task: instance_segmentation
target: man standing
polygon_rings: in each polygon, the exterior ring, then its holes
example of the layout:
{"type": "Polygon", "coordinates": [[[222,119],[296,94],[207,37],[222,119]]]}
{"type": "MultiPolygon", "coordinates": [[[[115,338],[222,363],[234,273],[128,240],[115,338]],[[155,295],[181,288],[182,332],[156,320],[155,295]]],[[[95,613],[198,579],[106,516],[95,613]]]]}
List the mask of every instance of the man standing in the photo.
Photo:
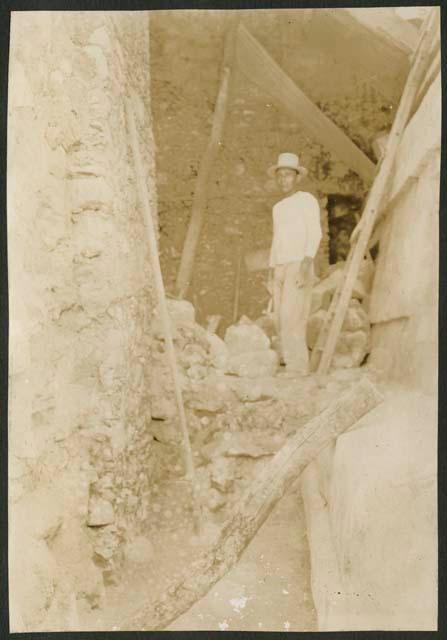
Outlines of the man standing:
{"type": "Polygon", "coordinates": [[[310,193],[298,190],[298,185],[307,173],[306,169],[300,165],[298,155],[291,153],[281,153],[278,158],[277,164],[269,169],[268,174],[275,177],[278,185],[285,197],[273,206],[273,237],[270,258],[270,267],[273,271],[273,299],[275,326],[279,341],[281,355],[288,371],[304,375],[308,374],[309,356],[306,341],[306,328],[314,270],[313,262],[321,240],[320,212],[318,200],[310,193]]]}

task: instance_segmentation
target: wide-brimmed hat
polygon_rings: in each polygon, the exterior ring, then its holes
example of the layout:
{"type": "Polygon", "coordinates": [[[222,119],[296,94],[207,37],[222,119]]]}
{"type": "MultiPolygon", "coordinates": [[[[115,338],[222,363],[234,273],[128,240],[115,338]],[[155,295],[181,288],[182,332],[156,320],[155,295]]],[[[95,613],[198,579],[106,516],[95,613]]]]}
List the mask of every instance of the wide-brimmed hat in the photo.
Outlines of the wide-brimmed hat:
{"type": "Polygon", "coordinates": [[[267,172],[270,177],[274,177],[275,174],[278,169],[285,168],[292,169],[303,176],[305,176],[308,174],[308,170],[304,167],[300,165],[299,158],[296,154],[292,153],[281,153],[278,157],[277,164],[269,168],[267,172]]]}

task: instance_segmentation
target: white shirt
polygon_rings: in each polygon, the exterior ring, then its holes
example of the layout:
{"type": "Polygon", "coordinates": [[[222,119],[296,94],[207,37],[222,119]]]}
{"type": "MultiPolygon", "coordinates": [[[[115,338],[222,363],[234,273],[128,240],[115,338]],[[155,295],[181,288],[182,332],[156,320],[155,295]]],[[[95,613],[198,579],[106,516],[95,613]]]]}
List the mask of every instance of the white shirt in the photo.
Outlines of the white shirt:
{"type": "Polygon", "coordinates": [[[272,267],[290,262],[299,261],[306,257],[315,258],[322,236],[320,221],[320,208],[317,200],[311,193],[298,191],[275,204],[273,208],[273,238],[269,266],[272,267]]]}

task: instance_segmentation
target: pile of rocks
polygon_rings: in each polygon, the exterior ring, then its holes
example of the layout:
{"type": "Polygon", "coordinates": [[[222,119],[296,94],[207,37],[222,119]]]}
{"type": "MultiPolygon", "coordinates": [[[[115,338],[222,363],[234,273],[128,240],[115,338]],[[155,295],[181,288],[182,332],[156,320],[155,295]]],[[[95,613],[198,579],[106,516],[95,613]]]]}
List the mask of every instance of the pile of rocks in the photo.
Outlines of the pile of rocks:
{"type": "MultiPolygon", "coordinates": [[[[352,296],[337,344],[332,363],[333,368],[348,368],[360,366],[369,352],[370,348],[370,324],[368,314],[369,293],[373,276],[373,266],[371,261],[365,260],[353,290],[352,296]]],[[[321,328],[327,314],[332,298],[337,287],[342,278],[344,263],[338,263],[330,267],[328,275],[314,287],[312,295],[311,314],[309,318],[307,329],[307,342],[310,349],[314,348],[321,328]]]]}
{"type": "MultiPolygon", "coordinates": [[[[194,307],[188,301],[168,300],[168,307],[171,319],[171,328],[180,372],[180,378],[184,394],[190,407],[196,410],[217,411],[233,401],[234,397],[222,378],[226,374],[254,378],[274,375],[278,366],[278,356],[270,345],[270,340],[262,329],[244,316],[238,323],[229,327],[223,340],[216,334],[206,330],[195,321],[194,307]]],[[[163,329],[158,319],[155,323],[152,347],[153,375],[151,382],[151,411],[153,419],[166,420],[174,419],[177,414],[172,378],[165,351],[163,329]]]]}
{"type": "Polygon", "coordinates": [[[242,317],[238,324],[230,326],[225,333],[225,343],[228,348],[228,358],[226,368],[227,373],[250,378],[264,377],[274,375],[278,367],[278,357],[276,352],[270,348],[270,341],[265,332],[256,324],[252,322],[246,317],[242,317]]]}

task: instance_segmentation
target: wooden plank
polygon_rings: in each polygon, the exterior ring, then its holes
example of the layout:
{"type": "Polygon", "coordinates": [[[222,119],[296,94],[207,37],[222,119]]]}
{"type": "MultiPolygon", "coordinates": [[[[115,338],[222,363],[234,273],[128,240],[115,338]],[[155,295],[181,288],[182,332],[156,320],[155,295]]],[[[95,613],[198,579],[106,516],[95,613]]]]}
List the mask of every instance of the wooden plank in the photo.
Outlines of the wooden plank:
{"type": "Polygon", "coordinates": [[[355,424],[382,401],[381,395],[370,381],[364,379],[354,385],[318,416],[309,422],[281,448],[248,488],[223,526],[215,543],[196,560],[179,576],[174,577],[164,597],[137,610],[120,628],[138,630],[162,630],[200,599],[236,564],[244,550],[280,499],[313,459],[335,438],[355,424]]]}
{"type": "Polygon", "coordinates": [[[327,319],[331,323],[318,367],[318,373],[323,374],[327,372],[330,366],[341,329],[346,313],[360,266],[368,246],[369,241],[379,210],[381,201],[388,185],[396,154],[406,126],[414,99],[427,70],[427,60],[436,24],[436,13],[432,10],[428,15],[427,21],[424,27],[424,34],[415,60],[410,72],[389,137],[385,154],[380,166],[378,175],[368,196],[362,219],[357,227],[355,236],[357,240],[351,250],[352,255],[345,266],[342,288],[332,315],[327,314],[327,319]]]}
{"type": "Polygon", "coordinates": [[[438,39],[433,54],[433,58],[425,78],[416,96],[411,112],[410,117],[418,110],[422,102],[430,87],[440,73],[441,69],[441,61],[440,42],[438,39]]]}
{"type": "Polygon", "coordinates": [[[418,29],[413,25],[394,13],[390,8],[375,7],[373,8],[365,8],[339,9],[331,14],[340,19],[343,13],[348,13],[356,22],[361,24],[369,30],[371,35],[384,40],[391,45],[407,54],[412,52],[417,45],[418,39],[418,29]]]}
{"type": "MultiPolygon", "coordinates": [[[[332,319],[338,304],[343,285],[343,279],[340,279],[336,289],[333,294],[329,308],[321,326],[317,339],[312,351],[309,364],[309,368],[311,372],[316,371],[318,367],[324,347],[331,320],[332,319]]],[[[349,269],[353,254],[352,249],[349,253],[344,267],[345,271],[349,269]]]]}
{"type": "Polygon", "coordinates": [[[183,437],[184,457],[187,477],[191,484],[193,497],[194,522],[196,531],[200,531],[200,523],[201,517],[199,503],[196,496],[195,472],[191,447],[178,370],[174,346],[171,331],[171,322],[167,306],[164,286],[158,252],[156,234],[151,212],[149,195],[147,189],[134,114],[134,107],[132,99],[125,97],[126,116],[135,168],[138,193],[143,212],[149,250],[149,254],[158,302],[158,306],[161,316],[166,348],[172,376],[181,429],[183,437]]]}
{"type": "Polygon", "coordinates": [[[237,257],[236,275],[235,282],[234,300],[233,305],[233,323],[237,322],[239,312],[240,290],[241,279],[241,275],[242,253],[240,245],[238,248],[237,257]]]}
{"type": "Polygon", "coordinates": [[[360,176],[369,184],[375,175],[376,166],[354,143],[345,133],[316,106],[281,68],[264,48],[244,26],[239,25],[236,52],[238,68],[253,82],[263,89],[279,106],[289,112],[295,120],[299,120],[304,130],[326,148],[330,150],[351,169],[360,176]]]}
{"type": "Polygon", "coordinates": [[[211,132],[207,147],[201,161],[192,205],[192,211],[183,249],[176,284],[176,292],[179,298],[184,298],[190,286],[197,247],[204,221],[207,198],[207,190],[210,175],[214,161],[219,149],[219,144],[222,139],[227,111],[232,64],[237,27],[237,23],[233,17],[226,39],[224,50],[224,57],[220,82],[213,119],[211,132]]]}
{"type": "Polygon", "coordinates": [[[441,144],[442,89],[441,84],[441,71],[439,67],[437,75],[425,95],[417,111],[413,116],[407,126],[395,160],[393,178],[381,203],[381,214],[391,207],[393,203],[402,191],[406,189],[407,182],[415,179],[430,160],[432,154],[439,151],[441,144]],[[416,150],[414,146],[415,139],[420,139],[416,150]],[[424,129],[424,135],[419,134],[424,129]],[[428,127],[426,123],[431,123],[428,127]]]}

